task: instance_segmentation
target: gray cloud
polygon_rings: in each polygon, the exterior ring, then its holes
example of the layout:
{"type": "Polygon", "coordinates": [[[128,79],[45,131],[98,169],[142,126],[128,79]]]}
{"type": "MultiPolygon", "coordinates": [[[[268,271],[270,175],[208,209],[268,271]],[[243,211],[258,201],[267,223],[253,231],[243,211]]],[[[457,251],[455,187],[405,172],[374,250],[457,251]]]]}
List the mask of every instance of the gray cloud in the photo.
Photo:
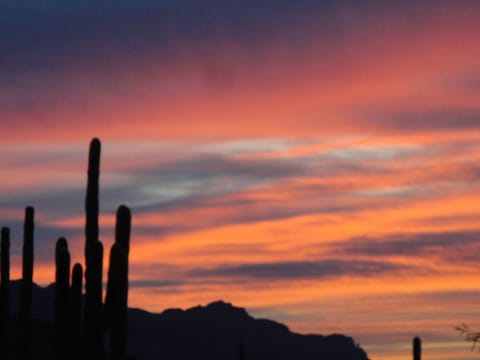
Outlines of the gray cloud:
{"type": "Polygon", "coordinates": [[[231,158],[215,155],[206,155],[175,162],[171,162],[161,165],[161,175],[165,176],[169,174],[189,174],[192,170],[197,178],[201,174],[205,174],[209,175],[213,174],[221,176],[228,175],[240,175],[264,178],[277,177],[282,177],[296,175],[300,175],[304,170],[304,166],[291,159],[253,159],[231,158]]]}
{"type": "MultiPolygon", "coordinates": [[[[52,226],[47,226],[36,220],[34,226],[34,250],[35,262],[54,264],[54,258],[55,244],[58,238],[63,236],[67,238],[67,242],[71,238],[81,236],[84,232],[83,227],[74,228],[74,227],[67,228],[52,226]]],[[[1,223],[0,226],[10,228],[11,257],[20,258],[22,253],[23,239],[23,220],[17,221],[6,221],[1,223]]],[[[69,246],[77,247],[79,245],[70,243],[69,246]]]]}
{"type": "Polygon", "coordinates": [[[189,158],[157,164],[148,169],[138,170],[133,173],[131,183],[125,186],[108,188],[102,192],[106,203],[110,204],[114,198],[120,195],[123,203],[129,203],[139,212],[189,209],[201,206],[244,205],[250,205],[252,201],[241,197],[229,199],[228,204],[221,203],[224,195],[240,192],[286,179],[305,176],[310,171],[309,166],[300,160],[286,160],[272,159],[250,160],[231,158],[215,155],[193,155],[189,158]]]}
{"type": "Polygon", "coordinates": [[[159,280],[144,279],[140,280],[130,280],[129,283],[129,287],[136,288],[166,288],[179,287],[186,284],[186,282],[185,281],[173,280],[159,280]]]}
{"type": "MultiPolygon", "coordinates": [[[[47,2],[40,3],[29,0],[18,1],[2,0],[2,25],[9,36],[0,37],[0,46],[9,51],[2,51],[2,68],[6,70],[36,68],[43,71],[51,71],[66,64],[80,61],[88,64],[88,57],[98,60],[103,57],[138,54],[146,48],[160,55],[167,56],[175,46],[174,42],[182,39],[194,47],[225,36],[255,47],[257,33],[265,32],[273,26],[284,28],[286,35],[291,34],[291,41],[298,41],[294,31],[287,26],[293,22],[301,26],[300,17],[313,17],[312,11],[320,15],[327,2],[305,0],[293,3],[288,1],[265,1],[261,3],[249,1],[229,1],[211,0],[204,2],[189,0],[175,1],[167,0],[157,1],[145,0],[139,1],[123,0],[99,4],[95,2],[65,1],[61,3],[47,2]]],[[[288,41],[289,35],[284,38],[288,41]]]]}
{"type": "Polygon", "coordinates": [[[363,277],[378,276],[384,273],[412,269],[408,266],[388,262],[376,261],[326,259],[316,261],[278,262],[255,264],[226,265],[212,269],[198,269],[190,271],[190,276],[198,277],[213,277],[247,279],[280,280],[322,279],[327,278],[345,276],[358,276],[363,277]]]}
{"type": "Polygon", "coordinates": [[[475,223],[475,221],[478,221],[478,215],[474,214],[469,214],[465,215],[455,215],[433,216],[429,216],[421,218],[408,220],[409,225],[418,225],[423,226],[428,225],[432,225],[436,226],[445,225],[468,223],[475,223]]]}
{"type": "MultiPolygon", "coordinates": [[[[352,184],[326,184],[322,185],[296,184],[291,180],[308,177],[323,178],[360,173],[368,175],[377,171],[389,172],[387,168],[378,169],[355,159],[331,159],[327,157],[313,158],[299,158],[251,159],[239,157],[231,157],[212,154],[192,154],[176,160],[170,160],[132,171],[126,170],[113,173],[102,173],[101,180],[107,176],[106,185],[102,185],[100,193],[100,208],[102,213],[113,214],[118,206],[123,203],[131,207],[134,214],[151,213],[163,214],[200,209],[215,209],[216,216],[207,216],[201,222],[197,221],[192,222],[187,218],[180,224],[144,226],[140,225],[135,227],[135,233],[158,237],[177,232],[189,231],[214,226],[289,218],[295,216],[317,213],[326,214],[351,212],[365,208],[377,208],[386,205],[370,197],[364,195],[361,202],[350,203],[343,200],[357,190],[352,184]],[[250,197],[248,192],[270,185],[279,185],[281,192],[283,182],[289,183],[285,189],[292,196],[288,199],[263,198],[260,200],[250,197]],[[121,183],[117,184],[117,177],[121,178],[121,183]]],[[[49,217],[82,216],[84,212],[85,179],[74,184],[77,188],[63,189],[52,186],[29,190],[34,192],[27,194],[17,193],[3,196],[0,205],[5,208],[19,208],[24,206],[25,197],[40,212],[47,213],[49,217]]],[[[416,191],[408,196],[417,196],[416,191]]]]}
{"type": "Polygon", "coordinates": [[[51,186],[30,190],[26,193],[7,194],[0,202],[0,206],[4,208],[14,208],[18,209],[24,207],[26,201],[38,211],[43,213],[65,216],[72,216],[79,215],[84,213],[84,207],[85,189],[63,189],[55,188],[53,185],[51,186]]]}
{"type": "Polygon", "coordinates": [[[472,94],[480,94],[480,67],[475,67],[470,69],[464,70],[454,76],[449,77],[440,82],[439,86],[445,86],[451,89],[451,91],[455,93],[472,94]]]}
{"type": "MultiPolygon", "coordinates": [[[[101,176],[100,209],[103,214],[113,214],[118,206],[123,203],[131,207],[135,215],[148,212],[163,213],[186,211],[205,208],[218,209],[218,216],[206,218],[200,225],[198,221],[191,225],[187,218],[182,224],[172,224],[168,226],[135,226],[135,232],[159,237],[175,232],[195,230],[200,226],[206,227],[220,225],[278,219],[314,212],[338,212],[352,210],[348,205],[330,204],[324,200],[320,203],[305,199],[327,194],[332,196],[345,189],[329,186],[307,186],[301,189],[295,189],[303,200],[298,204],[270,199],[259,201],[250,197],[247,192],[263,186],[310,175],[316,170],[308,159],[259,159],[251,160],[246,158],[192,153],[188,157],[164,162],[141,169],[120,171],[111,174],[103,172],[101,176]],[[123,178],[117,185],[117,177],[123,178]],[[102,184],[107,176],[106,185],[102,184]]],[[[26,201],[50,220],[71,217],[84,216],[85,185],[86,175],[82,174],[83,178],[71,183],[68,189],[55,184],[63,180],[52,175],[52,184],[30,188],[25,192],[12,192],[3,194],[0,205],[4,209],[23,208],[26,201]]],[[[47,162],[57,162],[62,158],[55,151],[40,156],[47,162]]],[[[24,156],[19,159],[19,164],[25,164],[24,156]]],[[[83,221],[76,226],[83,228],[83,221]]]]}
{"type": "MultiPolygon", "coordinates": [[[[253,54],[261,52],[265,45],[261,35],[266,35],[270,38],[280,31],[282,43],[296,49],[306,47],[313,41],[320,41],[335,48],[348,43],[365,24],[370,24],[376,19],[387,17],[397,18],[405,22],[418,20],[427,14],[452,7],[448,1],[422,1],[420,5],[415,1],[390,2],[386,5],[380,1],[344,1],[340,3],[329,0],[300,0],[293,2],[288,0],[240,1],[209,0],[205,1],[185,0],[143,0],[139,1],[127,0],[103,2],[65,0],[60,3],[51,1],[38,2],[30,0],[1,0],[2,12],[0,17],[3,33],[10,36],[0,36],[2,55],[0,62],[0,82],[15,82],[17,88],[22,86],[22,77],[7,78],[7,74],[35,71],[34,77],[41,73],[54,73],[75,64],[84,67],[100,67],[109,72],[116,67],[111,65],[123,57],[137,56],[147,50],[166,62],[171,62],[179,41],[187,43],[192,55],[203,56],[207,50],[214,51],[218,40],[228,39],[241,45],[244,50],[253,54]],[[311,25],[321,29],[312,37],[311,25]]],[[[24,96],[24,101],[36,101],[34,96],[24,96]]],[[[325,63],[331,52],[325,52],[325,63]]],[[[381,22],[382,27],[388,26],[389,22],[381,22]]]]}
{"type": "MultiPolygon", "coordinates": [[[[248,192],[259,187],[279,184],[304,177],[326,178],[340,174],[344,175],[360,173],[365,176],[378,171],[390,172],[389,168],[373,167],[347,152],[338,157],[325,156],[301,158],[251,159],[242,157],[190,152],[175,160],[169,160],[130,172],[126,170],[114,174],[104,173],[110,180],[116,176],[125,177],[121,185],[116,185],[114,181],[102,187],[100,194],[100,206],[102,213],[113,214],[120,203],[125,203],[132,208],[134,217],[143,213],[165,214],[192,210],[213,209],[216,216],[206,216],[200,221],[191,221],[186,214],[184,221],[163,225],[134,225],[133,233],[159,239],[171,234],[225,225],[280,219],[309,214],[336,214],[353,212],[367,208],[376,210],[392,204],[367,196],[356,202],[343,201],[358,190],[352,184],[298,185],[290,183],[285,189],[292,196],[287,199],[263,198],[259,201],[248,192]]],[[[455,261],[474,261],[475,240],[471,232],[439,234],[395,235],[383,238],[356,238],[340,246],[340,250],[350,254],[397,255],[422,254],[429,256],[455,257],[455,261]],[[455,250],[447,254],[443,249],[447,247],[455,250]]],[[[83,180],[78,183],[78,188],[64,189],[54,187],[31,189],[32,194],[5,194],[0,202],[2,209],[23,208],[26,200],[49,219],[60,219],[66,216],[84,216],[85,185],[83,180]]],[[[77,236],[83,232],[83,221],[71,228],[38,227],[39,238],[55,240],[59,235],[77,236]]],[[[397,203],[421,196],[432,196],[422,188],[396,199],[397,203]]],[[[56,163],[62,157],[54,151],[41,154],[42,159],[56,163]]],[[[478,177],[478,166],[465,167],[466,178],[471,179],[478,177]]],[[[102,234],[112,234],[112,227],[102,227],[102,234]]],[[[72,147],[69,152],[78,157],[78,148],[72,147]]],[[[440,153],[445,146],[456,148],[456,144],[445,144],[440,146],[440,153]]],[[[50,250],[45,250],[45,257],[50,257],[50,250]]],[[[21,230],[20,221],[13,225],[21,230]]],[[[476,143],[469,143],[468,148],[475,147],[476,143]]],[[[372,151],[367,151],[367,156],[372,156],[372,151]]],[[[25,155],[19,161],[23,165],[25,155]]],[[[388,196],[380,193],[380,197],[388,196]]]]}
{"type": "Polygon", "coordinates": [[[158,288],[159,293],[166,290],[179,291],[185,286],[211,284],[221,285],[234,283],[238,285],[253,286],[266,282],[277,281],[286,282],[306,280],[316,280],[329,279],[347,276],[354,277],[376,277],[388,273],[411,271],[414,267],[385,261],[344,260],[334,258],[314,261],[271,262],[254,264],[250,263],[244,263],[233,265],[219,265],[213,268],[192,268],[162,263],[146,265],[132,264],[131,273],[137,273],[136,280],[131,281],[132,287],[139,287],[158,288]]]}
{"type": "Polygon", "coordinates": [[[330,250],[344,254],[354,255],[378,256],[380,257],[401,255],[405,256],[431,258],[437,258],[455,264],[464,264],[478,261],[478,254],[480,250],[480,231],[456,231],[454,232],[437,232],[406,234],[396,234],[379,237],[359,237],[348,240],[340,244],[336,244],[331,246],[330,250]]]}
{"type": "Polygon", "coordinates": [[[476,109],[452,108],[439,106],[431,109],[413,110],[406,110],[390,111],[385,113],[379,114],[374,110],[364,116],[365,125],[374,129],[386,129],[404,132],[419,131],[443,131],[477,129],[480,127],[480,108],[476,109]]]}
{"type": "MultiPolygon", "coordinates": [[[[194,205],[196,200],[232,192],[286,178],[305,175],[308,170],[308,165],[300,161],[272,159],[260,160],[247,160],[214,155],[191,154],[189,158],[166,162],[143,169],[138,169],[131,172],[125,172],[131,180],[127,184],[121,185],[105,185],[101,190],[101,205],[107,211],[112,211],[121,203],[131,204],[139,209],[147,209],[151,206],[158,207],[164,206],[170,208],[185,201],[194,205]]],[[[56,187],[53,178],[51,184],[40,190],[30,189],[28,194],[5,195],[0,203],[3,207],[19,206],[26,196],[35,207],[46,208],[53,212],[68,212],[77,213],[80,209],[83,213],[83,205],[85,190],[86,174],[84,179],[75,183],[79,188],[64,189],[56,187]]],[[[48,165],[62,158],[59,154],[46,155],[48,165]]],[[[101,184],[103,176],[118,176],[118,174],[101,174],[101,184]]],[[[24,164],[26,160],[22,158],[18,162],[24,164]]]]}

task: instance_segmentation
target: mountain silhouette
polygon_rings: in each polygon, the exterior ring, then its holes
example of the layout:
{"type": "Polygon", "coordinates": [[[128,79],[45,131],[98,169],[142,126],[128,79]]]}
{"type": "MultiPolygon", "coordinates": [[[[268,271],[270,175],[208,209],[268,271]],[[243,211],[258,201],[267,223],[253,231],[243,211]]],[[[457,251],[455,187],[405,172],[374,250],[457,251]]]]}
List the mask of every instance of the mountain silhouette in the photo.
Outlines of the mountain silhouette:
{"type": "MultiPolygon", "coordinates": [[[[246,310],[222,301],[217,301],[204,306],[197,306],[186,310],[176,309],[169,309],[159,314],[152,313],[139,309],[128,309],[128,354],[138,360],[170,359],[175,360],[235,360],[239,359],[252,360],[325,360],[329,359],[342,360],[368,360],[367,354],[349,337],[337,334],[327,336],[317,335],[304,335],[293,333],[283,324],[267,319],[257,319],[248,314],[246,310]]],[[[44,288],[34,285],[32,310],[33,324],[33,358],[53,358],[52,339],[54,335],[53,326],[53,310],[54,284],[44,288]]],[[[10,315],[13,320],[17,317],[21,280],[11,281],[10,315]]],[[[14,335],[17,329],[11,328],[9,342],[14,343],[14,335]]]]}

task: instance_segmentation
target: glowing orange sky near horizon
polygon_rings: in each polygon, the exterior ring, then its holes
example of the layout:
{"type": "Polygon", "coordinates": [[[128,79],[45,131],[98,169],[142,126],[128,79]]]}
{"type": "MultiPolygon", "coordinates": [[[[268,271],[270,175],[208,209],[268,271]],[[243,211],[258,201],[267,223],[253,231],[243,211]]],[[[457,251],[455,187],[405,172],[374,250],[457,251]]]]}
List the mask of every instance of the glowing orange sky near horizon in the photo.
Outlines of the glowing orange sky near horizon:
{"type": "MultiPolygon", "coordinates": [[[[410,357],[410,341],[416,334],[423,338],[426,359],[476,359],[452,328],[462,322],[477,324],[480,289],[477,260],[480,247],[480,62],[480,27],[474,12],[460,7],[456,13],[441,12],[407,23],[392,18],[374,26],[367,23],[354,35],[334,45],[314,41],[296,51],[282,41],[281,32],[265,35],[265,47],[252,54],[228,38],[193,51],[179,41],[177,52],[169,63],[146,51],[130,58],[117,58],[114,51],[98,68],[80,61],[47,76],[40,75],[32,81],[41,101],[25,108],[0,107],[0,115],[9,131],[0,148],[5,156],[0,159],[0,217],[12,227],[12,239],[20,240],[23,205],[34,205],[40,238],[34,279],[43,286],[52,282],[53,234],[68,236],[73,262],[83,262],[83,211],[87,142],[95,135],[103,142],[101,186],[101,239],[108,250],[112,242],[115,206],[125,202],[133,211],[129,305],[159,312],[168,307],[188,307],[223,299],[256,314],[284,322],[294,331],[322,333],[340,332],[353,336],[375,360],[410,357]],[[66,201],[76,201],[63,211],[66,201]]],[[[19,277],[19,244],[13,246],[12,277],[19,277]]],[[[11,89],[0,82],[0,96],[11,89]]]]}

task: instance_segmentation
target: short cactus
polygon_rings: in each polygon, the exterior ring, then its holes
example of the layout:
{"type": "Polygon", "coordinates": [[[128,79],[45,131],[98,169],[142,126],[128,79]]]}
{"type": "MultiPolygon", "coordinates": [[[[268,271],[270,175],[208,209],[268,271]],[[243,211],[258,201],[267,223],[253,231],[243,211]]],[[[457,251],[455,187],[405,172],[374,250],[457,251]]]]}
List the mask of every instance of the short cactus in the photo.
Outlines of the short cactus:
{"type": "Polygon", "coordinates": [[[70,320],[70,328],[69,330],[71,338],[71,359],[81,359],[81,322],[82,300],[82,290],[83,270],[81,264],[77,263],[73,266],[72,275],[71,293],[70,320]]]}
{"type": "Polygon", "coordinates": [[[56,270],[54,305],[55,327],[55,342],[56,360],[65,360],[69,358],[69,351],[71,339],[69,335],[70,301],[70,288],[69,284],[70,278],[70,256],[66,239],[62,237],[58,239],[55,250],[56,270]]]}
{"type": "Polygon", "coordinates": [[[128,306],[127,302],[128,296],[128,259],[130,235],[131,217],[130,210],[123,205],[118,208],[116,222],[116,239],[114,244],[111,249],[110,258],[110,264],[108,276],[107,294],[105,304],[105,312],[106,326],[111,328],[110,341],[110,355],[112,360],[124,360],[126,356],[127,328],[127,312],[128,306]]]}
{"type": "Polygon", "coordinates": [[[421,360],[421,340],[419,337],[415,337],[413,340],[413,360],[421,360]]]}
{"type": "Polygon", "coordinates": [[[8,348],[8,330],[9,308],[9,297],[10,275],[10,229],[5,227],[1,229],[0,262],[0,319],[0,358],[5,359],[9,359],[8,348]]]}

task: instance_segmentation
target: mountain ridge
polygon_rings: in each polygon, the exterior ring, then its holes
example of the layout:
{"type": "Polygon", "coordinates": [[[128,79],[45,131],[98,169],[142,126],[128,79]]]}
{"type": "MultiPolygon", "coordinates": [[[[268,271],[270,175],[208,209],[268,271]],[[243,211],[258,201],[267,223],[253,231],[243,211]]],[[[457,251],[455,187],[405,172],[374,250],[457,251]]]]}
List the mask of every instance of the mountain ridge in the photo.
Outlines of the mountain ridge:
{"type": "MultiPolygon", "coordinates": [[[[289,359],[306,360],[334,359],[339,360],[368,360],[368,356],[362,348],[357,345],[351,337],[339,334],[325,335],[293,333],[286,325],[273,320],[252,317],[245,309],[221,300],[216,300],[204,306],[200,305],[186,309],[170,308],[158,313],[151,312],[138,308],[128,308],[129,333],[127,346],[128,353],[138,360],[172,359],[177,360],[236,360],[241,358],[240,352],[243,352],[244,360],[285,360],[289,359]]],[[[53,301],[54,283],[44,287],[33,285],[33,300],[32,315],[35,320],[33,331],[40,349],[37,355],[46,359],[52,349],[42,346],[43,339],[53,335],[53,301]]],[[[15,318],[18,308],[18,299],[21,280],[13,280],[11,286],[10,315],[15,318]]]]}

